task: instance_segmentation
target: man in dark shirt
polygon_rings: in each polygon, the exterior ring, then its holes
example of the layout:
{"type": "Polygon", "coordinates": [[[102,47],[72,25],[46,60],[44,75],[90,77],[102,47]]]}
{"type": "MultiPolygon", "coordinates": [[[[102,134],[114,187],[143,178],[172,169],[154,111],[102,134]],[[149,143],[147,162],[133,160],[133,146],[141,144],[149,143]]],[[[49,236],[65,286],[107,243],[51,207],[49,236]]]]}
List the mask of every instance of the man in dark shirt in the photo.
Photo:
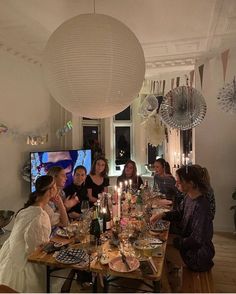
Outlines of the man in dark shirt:
{"type": "Polygon", "coordinates": [[[68,211],[68,214],[70,218],[74,219],[78,218],[81,213],[81,202],[84,200],[88,200],[87,193],[87,188],[85,183],[87,172],[85,167],[81,165],[75,168],[73,176],[73,183],[72,183],[65,188],[64,191],[66,195],[69,199],[72,197],[76,197],[76,195],[79,199],[79,203],[78,203],[68,211]]]}

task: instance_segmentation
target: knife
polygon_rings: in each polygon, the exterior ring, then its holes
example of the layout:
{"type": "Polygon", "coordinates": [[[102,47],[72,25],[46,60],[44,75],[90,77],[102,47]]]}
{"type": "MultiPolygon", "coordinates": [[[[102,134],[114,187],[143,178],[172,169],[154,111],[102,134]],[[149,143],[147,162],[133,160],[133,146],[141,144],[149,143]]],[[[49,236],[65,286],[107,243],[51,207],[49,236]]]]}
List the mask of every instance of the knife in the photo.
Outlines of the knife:
{"type": "Polygon", "coordinates": [[[131,270],[131,268],[128,263],[126,257],[122,251],[120,250],[122,262],[124,263],[128,270],[131,270]]]}

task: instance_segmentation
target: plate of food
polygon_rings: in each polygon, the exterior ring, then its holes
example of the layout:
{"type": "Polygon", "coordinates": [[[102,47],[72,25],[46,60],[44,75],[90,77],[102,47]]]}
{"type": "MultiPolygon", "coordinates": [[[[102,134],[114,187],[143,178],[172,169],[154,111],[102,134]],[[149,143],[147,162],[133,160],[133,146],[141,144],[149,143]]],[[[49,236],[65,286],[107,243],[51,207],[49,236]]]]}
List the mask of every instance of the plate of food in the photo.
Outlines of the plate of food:
{"type": "Polygon", "coordinates": [[[168,230],[169,226],[169,222],[164,220],[160,220],[158,221],[152,225],[150,231],[156,233],[162,232],[168,230]]]}
{"type": "Polygon", "coordinates": [[[55,258],[56,260],[57,261],[64,264],[72,264],[81,263],[85,265],[87,265],[89,261],[89,257],[87,253],[82,249],[71,248],[69,249],[60,250],[58,254],[57,254],[55,258]]]}
{"type": "Polygon", "coordinates": [[[64,228],[58,228],[56,232],[57,235],[64,238],[69,238],[69,236],[66,229],[64,228]]]}
{"type": "Polygon", "coordinates": [[[133,245],[136,249],[143,250],[150,250],[158,248],[161,244],[162,246],[163,241],[158,238],[149,238],[145,239],[139,239],[134,242],[133,245]]]}
{"type": "Polygon", "coordinates": [[[118,272],[127,273],[125,272],[130,272],[134,271],[138,269],[140,265],[139,260],[134,257],[130,256],[126,256],[126,262],[123,261],[121,256],[120,256],[111,260],[108,265],[111,270],[118,272]]]}

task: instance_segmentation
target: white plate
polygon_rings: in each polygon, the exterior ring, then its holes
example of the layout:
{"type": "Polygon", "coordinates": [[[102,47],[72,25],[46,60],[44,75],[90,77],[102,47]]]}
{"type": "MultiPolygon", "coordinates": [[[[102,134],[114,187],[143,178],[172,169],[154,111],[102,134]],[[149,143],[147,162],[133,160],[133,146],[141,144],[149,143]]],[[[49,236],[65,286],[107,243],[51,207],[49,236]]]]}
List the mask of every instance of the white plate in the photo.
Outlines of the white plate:
{"type": "Polygon", "coordinates": [[[135,258],[131,256],[126,256],[126,260],[129,265],[130,269],[127,269],[127,268],[123,261],[121,257],[117,257],[113,259],[109,262],[109,266],[111,270],[118,272],[123,272],[123,273],[127,272],[131,272],[137,270],[139,268],[140,264],[138,260],[138,259],[135,258]]]}
{"type": "Polygon", "coordinates": [[[61,237],[68,238],[69,238],[68,234],[67,233],[64,229],[60,228],[56,231],[56,234],[61,237]]]}
{"type": "Polygon", "coordinates": [[[134,246],[136,249],[143,250],[150,250],[158,248],[161,244],[162,246],[163,241],[157,238],[149,238],[147,239],[137,240],[134,242],[134,246]]]}

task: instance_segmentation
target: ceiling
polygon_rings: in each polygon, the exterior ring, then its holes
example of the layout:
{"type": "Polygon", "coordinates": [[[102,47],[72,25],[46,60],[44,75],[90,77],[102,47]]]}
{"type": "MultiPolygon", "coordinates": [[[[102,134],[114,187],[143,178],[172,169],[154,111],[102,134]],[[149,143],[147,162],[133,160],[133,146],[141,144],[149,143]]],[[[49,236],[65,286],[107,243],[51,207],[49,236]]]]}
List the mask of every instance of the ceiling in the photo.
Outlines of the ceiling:
{"type": "MultiPolygon", "coordinates": [[[[236,0],[95,0],[95,7],[96,13],[106,14],[118,19],[124,23],[135,33],[143,47],[146,61],[146,76],[153,76],[159,72],[192,69],[196,59],[200,57],[210,56],[236,45],[236,0]]],[[[94,7],[94,0],[0,0],[0,50],[5,50],[9,53],[37,65],[41,64],[42,54],[49,37],[56,28],[64,21],[76,15],[86,13],[93,13],[94,7]]]]}

